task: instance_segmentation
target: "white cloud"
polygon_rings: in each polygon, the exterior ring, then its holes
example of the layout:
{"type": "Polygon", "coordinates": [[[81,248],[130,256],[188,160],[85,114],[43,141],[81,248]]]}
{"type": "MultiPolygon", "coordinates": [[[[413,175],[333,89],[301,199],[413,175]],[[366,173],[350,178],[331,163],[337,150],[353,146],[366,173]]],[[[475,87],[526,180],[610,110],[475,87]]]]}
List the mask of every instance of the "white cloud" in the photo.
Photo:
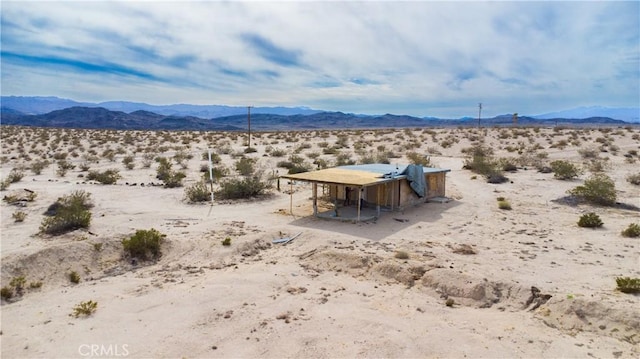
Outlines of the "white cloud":
{"type": "Polygon", "coordinates": [[[485,103],[486,115],[514,112],[533,114],[584,105],[638,106],[639,88],[640,4],[634,2],[209,2],[2,2],[2,81],[3,95],[52,95],[90,101],[119,99],[155,103],[203,103],[306,106],[339,111],[369,113],[393,112],[425,116],[472,116],[479,101],[485,103]]]}

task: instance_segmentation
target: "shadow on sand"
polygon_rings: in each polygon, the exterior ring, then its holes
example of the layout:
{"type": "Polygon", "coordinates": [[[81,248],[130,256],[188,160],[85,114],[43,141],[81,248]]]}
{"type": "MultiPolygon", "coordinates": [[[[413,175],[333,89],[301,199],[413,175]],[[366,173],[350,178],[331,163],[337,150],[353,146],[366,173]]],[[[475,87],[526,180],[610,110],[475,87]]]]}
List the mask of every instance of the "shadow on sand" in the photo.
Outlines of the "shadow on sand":
{"type": "MultiPolygon", "coordinates": [[[[453,200],[447,203],[423,203],[397,211],[383,211],[378,219],[364,222],[354,222],[349,220],[341,221],[319,218],[312,215],[297,218],[289,224],[300,227],[329,232],[335,232],[347,235],[359,237],[375,241],[379,241],[396,234],[410,227],[421,224],[425,226],[424,230],[428,231],[429,223],[433,223],[442,219],[445,212],[461,204],[459,201],[453,200]]],[[[349,213],[343,214],[346,217],[349,213]]]]}

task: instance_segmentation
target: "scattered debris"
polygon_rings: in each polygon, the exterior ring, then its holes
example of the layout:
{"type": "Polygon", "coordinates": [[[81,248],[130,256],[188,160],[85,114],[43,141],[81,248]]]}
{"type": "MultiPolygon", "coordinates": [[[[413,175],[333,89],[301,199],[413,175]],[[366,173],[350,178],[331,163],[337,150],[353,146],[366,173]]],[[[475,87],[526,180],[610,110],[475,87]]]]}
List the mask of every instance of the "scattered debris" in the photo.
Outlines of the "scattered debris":
{"type": "Polygon", "coordinates": [[[281,244],[286,244],[293,240],[302,234],[302,232],[300,232],[298,233],[292,237],[286,237],[278,239],[273,240],[272,243],[277,244],[283,243],[281,244]]]}

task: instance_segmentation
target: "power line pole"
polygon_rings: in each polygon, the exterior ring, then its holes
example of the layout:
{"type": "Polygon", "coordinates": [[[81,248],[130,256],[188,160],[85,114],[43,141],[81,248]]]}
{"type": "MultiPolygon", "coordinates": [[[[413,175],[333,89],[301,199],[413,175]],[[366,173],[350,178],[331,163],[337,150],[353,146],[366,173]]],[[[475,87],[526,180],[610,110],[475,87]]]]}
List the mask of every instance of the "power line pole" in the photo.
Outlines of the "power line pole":
{"type": "Polygon", "coordinates": [[[479,109],[478,122],[478,128],[480,128],[481,115],[482,107],[482,103],[479,103],[478,105],[479,109]]]}
{"type": "Polygon", "coordinates": [[[251,140],[251,123],[250,110],[252,106],[247,106],[248,111],[248,115],[247,119],[248,123],[248,148],[251,148],[251,144],[250,146],[251,140]]]}

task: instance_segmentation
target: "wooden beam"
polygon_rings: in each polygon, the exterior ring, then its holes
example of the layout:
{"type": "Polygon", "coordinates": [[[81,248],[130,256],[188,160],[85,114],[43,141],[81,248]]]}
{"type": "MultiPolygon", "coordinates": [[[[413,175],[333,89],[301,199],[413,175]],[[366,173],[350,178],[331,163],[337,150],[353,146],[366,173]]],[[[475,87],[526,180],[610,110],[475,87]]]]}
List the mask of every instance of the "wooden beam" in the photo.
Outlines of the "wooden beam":
{"type": "Polygon", "coordinates": [[[293,215],[293,180],[290,180],[290,214],[293,215]]]}
{"type": "Polygon", "coordinates": [[[317,184],[315,181],[312,185],[313,195],[313,208],[314,216],[317,216],[318,212],[317,201],[317,184]]]}
{"type": "Polygon", "coordinates": [[[358,189],[358,200],[356,206],[357,204],[357,219],[358,223],[360,221],[361,203],[362,191],[362,187],[357,187],[358,189]]]}

